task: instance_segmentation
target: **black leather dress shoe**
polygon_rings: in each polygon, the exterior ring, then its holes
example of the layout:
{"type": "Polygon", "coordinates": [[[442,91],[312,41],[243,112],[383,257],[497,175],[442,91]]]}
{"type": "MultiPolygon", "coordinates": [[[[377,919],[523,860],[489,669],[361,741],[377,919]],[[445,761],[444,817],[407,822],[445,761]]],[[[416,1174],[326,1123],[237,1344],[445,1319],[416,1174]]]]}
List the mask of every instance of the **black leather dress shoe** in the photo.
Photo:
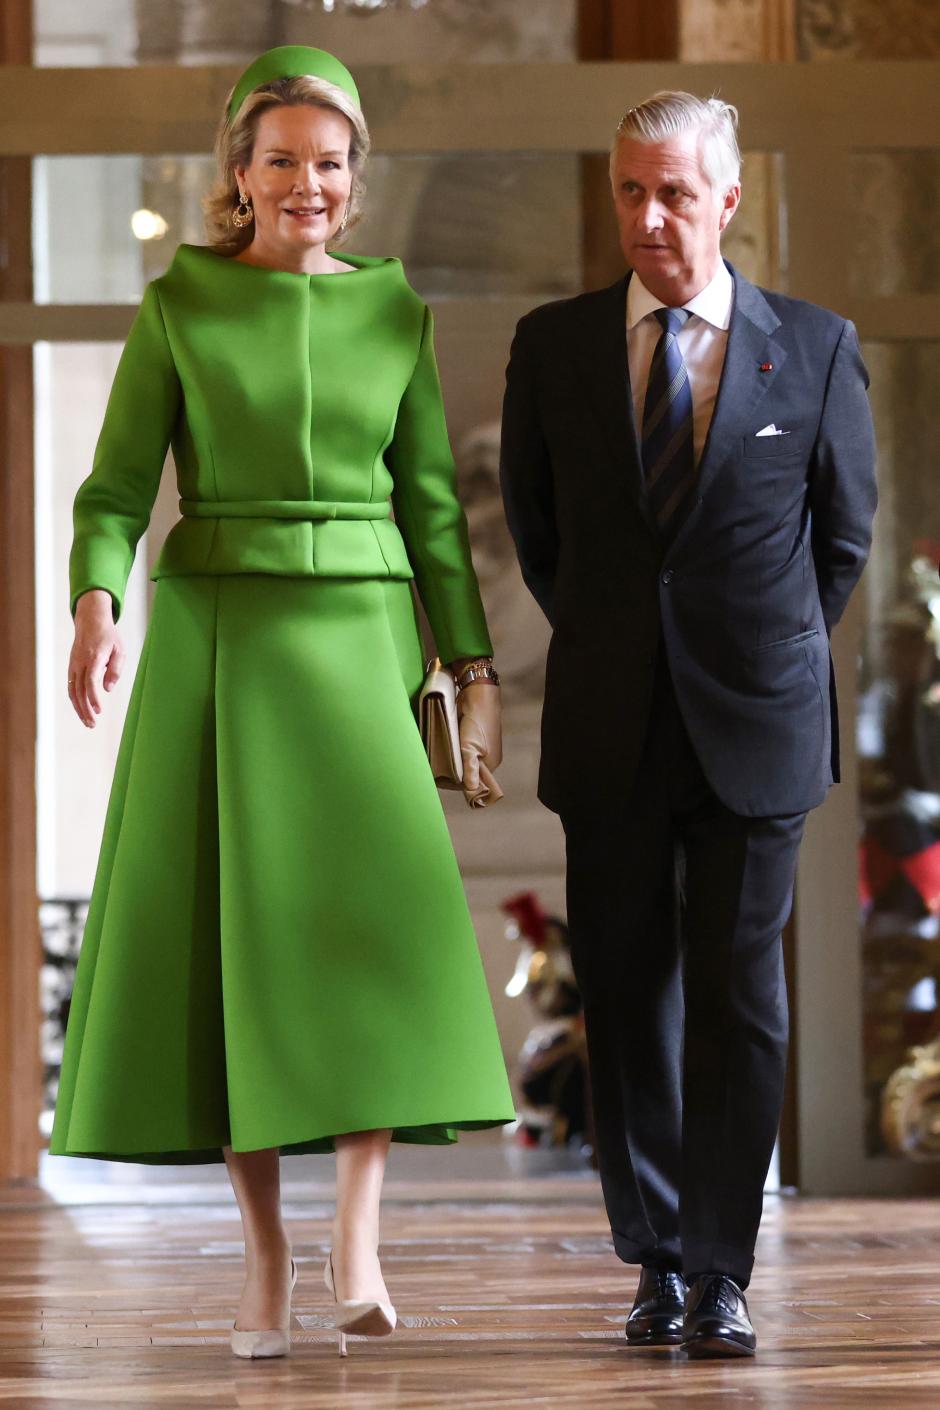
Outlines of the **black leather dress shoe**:
{"type": "Polygon", "coordinates": [[[696,1279],[688,1293],[683,1322],[682,1346],[691,1358],[754,1356],[757,1338],[749,1318],[745,1294],[732,1279],[722,1274],[708,1274],[696,1279]]]}
{"type": "Polygon", "coordinates": [[[633,1308],[626,1321],[626,1338],[630,1345],[641,1346],[674,1345],[682,1342],[684,1304],[687,1292],[685,1281],[680,1273],[663,1269],[643,1267],[633,1308]]]}

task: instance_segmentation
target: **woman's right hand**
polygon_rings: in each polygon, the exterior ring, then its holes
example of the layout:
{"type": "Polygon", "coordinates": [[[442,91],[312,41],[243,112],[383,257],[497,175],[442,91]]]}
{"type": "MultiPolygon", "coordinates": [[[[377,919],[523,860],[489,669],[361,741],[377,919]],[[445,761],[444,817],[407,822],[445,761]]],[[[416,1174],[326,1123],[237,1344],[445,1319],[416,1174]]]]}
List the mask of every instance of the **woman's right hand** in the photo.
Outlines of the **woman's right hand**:
{"type": "Polygon", "coordinates": [[[113,619],[112,597],[106,590],[94,589],[82,594],[77,601],[75,613],[75,637],[70,655],[68,673],[68,694],[77,715],[88,728],[94,728],[103,703],[101,688],[109,692],[120,678],[125,659],[125,651],[113,619]]]}

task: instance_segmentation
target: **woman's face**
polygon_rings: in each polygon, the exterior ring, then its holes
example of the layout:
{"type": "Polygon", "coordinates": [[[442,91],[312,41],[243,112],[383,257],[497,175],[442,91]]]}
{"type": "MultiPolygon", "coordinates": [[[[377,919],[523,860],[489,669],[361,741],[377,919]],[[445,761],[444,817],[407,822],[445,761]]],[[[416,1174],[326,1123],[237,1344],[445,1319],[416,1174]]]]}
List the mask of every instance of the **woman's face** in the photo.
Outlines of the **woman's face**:
{"type": "Polygon", "coordinates": [[[250,197],[254,211],[254,246],[260,245],[272,253],[294,253],[324,246],[337,232],[347,208],[353,179],[348,156],[353,129],[347,119],[335,110],[307,105],[278,106],[267,109],[259,120],[250,165],[234,168],[241,192],[250,197]]]}

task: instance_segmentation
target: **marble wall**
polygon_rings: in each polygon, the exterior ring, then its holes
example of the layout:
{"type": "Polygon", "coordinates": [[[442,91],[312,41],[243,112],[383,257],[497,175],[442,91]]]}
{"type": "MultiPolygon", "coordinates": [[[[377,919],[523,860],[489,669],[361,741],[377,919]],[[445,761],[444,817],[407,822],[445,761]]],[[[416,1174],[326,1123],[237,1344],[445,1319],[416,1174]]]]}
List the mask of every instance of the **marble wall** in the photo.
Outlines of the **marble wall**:
{"type": "MultiPolygon", "coordinates": [[[[276,43],[295,42],[331,46],[361,63],[565,61],[575,56],[577,0],[539,0],[538,5],[521,5],[512,0],[434,0],[416,13],[406,8],[361,18],[338,11],[330,16],[303,0],[84,0],[80,7],[71,0],[35,0],[38,63],[233,62],[276,43]]],[[[679,29],[681,57],[693,60],[837,60],[926,58],[940,53],[940,8],[934,0],[681,0],[679,29]]]]}
{"type": "Polygon", "coordinates": [[[316,0],[176,0],[171,3],[135,0],[139,36],[138,61],[233,62],[271,46],[286,43],[311,44],[336,51],[351,64],[396,63],[564,61],[574,56],[576,0],[540,0],[538,5],[522,6],[510,0],[436,0],[415,11],[405,2],[396,8],[367,14],[348,13],[340,0],[333,13],[325,13],[316,0]]]}
{"type": "Polygon", "coordinates": [[[523,6],[512,0],[431,0],[424,8],[412,11],[405,0],[399,8],[363,16],[344,12],[341,0],[333,14],[326,14],[315,0],[84,0],[35,0],[36,60],[37,64],[236,63],[278,43],[305,43],[334,49],[352,63],[499,62],[567,61],[575,56],[577,0],[540,0],[537,5],[523,6]]]}
{"type": "Polygon", "coordinates": [[[836,61],[883,59],[924,59],[940,55],[940,8],[935,0],[794,0],[798,57],[809,60],[836,61]]]}
{"type": "Polygon", "coordinates": [[[777,61],[794,57],[793,0],[679,0],[679,57],[692,62],[721,61],[777,61]]]}
{"type": "Polygon", "coordinates": [[[332,15],[319,14],[318,8],[291,0],[281,0],[287,42],[312,43],[330,48],[360,63],[517,62],[564,61],[575,58],[577,0],[538,0],[538,4],[520,4],[512,0],[432,0],[423,8],[414,12],[401,0],[400,8],[364,17],[343,13],[340,3],[332,15]]]}

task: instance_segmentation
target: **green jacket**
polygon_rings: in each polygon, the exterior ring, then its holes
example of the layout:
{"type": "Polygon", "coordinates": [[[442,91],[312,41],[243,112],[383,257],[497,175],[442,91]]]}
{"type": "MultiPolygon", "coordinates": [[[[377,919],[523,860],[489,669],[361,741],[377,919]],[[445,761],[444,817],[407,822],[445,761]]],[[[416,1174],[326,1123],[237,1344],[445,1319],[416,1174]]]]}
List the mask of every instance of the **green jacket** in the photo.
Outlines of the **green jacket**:
{"type": "Polygon", "coordinates": [[[91,473],[76,493],[70,573],[71,604],[93,587],[108,590],[118,616],[138,540],[148,525],[168,447],[173,446],[183,516],[168,535],[152,577],[254,573],[302,576],[414,579],[442,659],[489,652],[491,647],[471,559],[465,517],[459,503],[433,348],[431,312],[408,284],[399,260],[343,255],[355,272],[324,275],[293,274],[236,263],[206,247],[181,244],[167,273],[148,285],[117,369],[91,473]]]}

